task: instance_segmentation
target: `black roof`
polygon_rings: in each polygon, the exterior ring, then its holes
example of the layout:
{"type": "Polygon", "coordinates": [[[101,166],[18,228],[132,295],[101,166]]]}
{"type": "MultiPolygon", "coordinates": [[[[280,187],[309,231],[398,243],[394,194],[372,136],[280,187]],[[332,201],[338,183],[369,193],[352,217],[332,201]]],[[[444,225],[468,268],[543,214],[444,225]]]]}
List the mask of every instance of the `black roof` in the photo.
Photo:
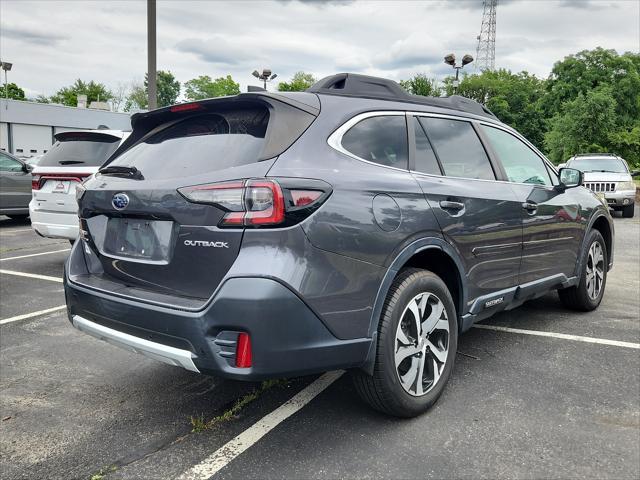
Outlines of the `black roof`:
{"type": "Polygon", "coordinates": [[[308,92],[320,94],[386,100],[426,105],[457,110],[473,114],[498,119],[491,111],[483,105],[473,100],[457,95],[446,97],[432,97],[408,94],[397,82],[388,79],[351,73],[341,73],[323,78],[306,90],[308,92]]]}

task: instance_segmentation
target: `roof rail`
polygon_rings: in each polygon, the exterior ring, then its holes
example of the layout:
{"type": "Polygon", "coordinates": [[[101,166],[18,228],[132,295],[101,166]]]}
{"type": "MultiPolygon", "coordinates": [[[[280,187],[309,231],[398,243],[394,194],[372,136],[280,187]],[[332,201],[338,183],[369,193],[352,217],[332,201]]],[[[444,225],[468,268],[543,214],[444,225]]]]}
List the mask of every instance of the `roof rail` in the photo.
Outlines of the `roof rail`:
{"type": "Polygon", "coordinates": [[[427,105],[444,108],[448,108],[497,119],[491,111],[483,105],[473,100],[457,95],[446,97],[433,97],[408,94],[397,82],[388,79],[351,73],[341,73],[323,78],[306,90],[312,93],[396,101],[427,105]]]}
{"type": "Polygon", "coordinates": [[[597,153],[585,153],[575,154],[574,157],[578,157],[597,156],[606,156],[617,157],[617,155],[612,153],[609,153],[599,152],[597,153]]]}

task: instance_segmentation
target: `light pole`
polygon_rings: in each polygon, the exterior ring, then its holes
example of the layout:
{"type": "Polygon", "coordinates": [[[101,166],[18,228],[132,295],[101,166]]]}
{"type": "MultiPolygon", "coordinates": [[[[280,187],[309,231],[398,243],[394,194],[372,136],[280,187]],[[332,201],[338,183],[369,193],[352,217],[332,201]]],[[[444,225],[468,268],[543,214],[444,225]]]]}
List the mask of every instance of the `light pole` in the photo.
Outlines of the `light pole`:
{"type": "Polygon", "coordinates": [[[149,110],[157,109],[157,83],[156,60],[156,0],[147,0],[147,33],[148,55],[147,83],[148,85],[148,106],[149,110]]]}
{"type": "Polygon", "coordinates": [[[12,63],[0,61],[0,66],[4,72],[5,78],[5,98],[8,99],[8,87],[7,72],[11,70],[12,67],[12,63]]]}
{"type": "Polygon", "coordinates": [[[261,74],[256,70],[253,71],[252,74],[255,77],[263,81],[264,88],[266,91],[266,87],[267,81],[271,81],[277,77],[277,74],[273,73],[273,75],[271,70],[264,68],[261,74]]]}
{"type": "Polygon", "coordinates": [[[460,65],[456,65],[456,60],[455,56],[452,52],[444,57],[444,63],[452,66],[456,71],[456,75],[453,83],[455,91],[457,94],[459,83],[459,71],[466,65],[470,63],[474,60],[472,56],[468,54],[465,54],[462,59],[462,63],[460,65]]]}

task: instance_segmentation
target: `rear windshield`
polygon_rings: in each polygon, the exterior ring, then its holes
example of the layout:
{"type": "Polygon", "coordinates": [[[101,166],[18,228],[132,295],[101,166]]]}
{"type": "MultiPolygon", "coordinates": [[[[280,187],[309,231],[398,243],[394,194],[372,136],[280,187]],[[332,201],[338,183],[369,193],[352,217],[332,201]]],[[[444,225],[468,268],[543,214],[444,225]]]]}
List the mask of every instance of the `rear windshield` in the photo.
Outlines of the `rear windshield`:
{"type": "Polygon", "coordinates": [[[84,136],[68,136],[55,143],[47,153],[42,157],[38,163],[38,167],[80,166],[85,167],[98,167],[102,165],[117,148],[121,138],[105,135],[94,136],[84,136]]]}
{"type": "Polygon", "coordinates": [[[269,110],[261,105],[191,116],[181,120],[168,123],[160,130],[136,144],[109,164],[115,166],[135,166],[148,179],[160,179],[181,176],[188,176],[256,162],[259,158],[264,145],[269,119],[269,110]]]}
{"type": "Polygon", "coordinates": [[[604,172],[627,173],[627,168],[621,160],[614,158],[586,158],[584,159],[575,159],[570,162],[568,166],[579,170],[583,172],[604,172]]]}

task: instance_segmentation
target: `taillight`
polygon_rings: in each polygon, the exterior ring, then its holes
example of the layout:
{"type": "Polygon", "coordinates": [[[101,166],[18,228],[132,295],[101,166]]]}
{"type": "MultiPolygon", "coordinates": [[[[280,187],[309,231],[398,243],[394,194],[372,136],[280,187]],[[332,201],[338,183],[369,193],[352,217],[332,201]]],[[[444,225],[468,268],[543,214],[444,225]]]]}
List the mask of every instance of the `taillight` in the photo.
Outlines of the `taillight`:
{"type": "Polygon", "coordinates": [[[285,217],[284,197],[280,186],[275,182],[268,180],[242,180],[222,183],[181,188],[177,190],[190,201],[196,203],[202,203],[214,205],[227,211],[221,221],[219,226],[233,227],[246,226],[276,225],[283,222],[285,217]]]}
{"type": "Polygon", "coordinates": [[[238,336],[236,347],[236,367],[241,368],[248,368],[252,366],[252,351],[250,337],[248,333],[240,332],[238,336]]]}
{"type": "Polygon", "coordinates": [[[191,202],[213,205],[226,212],[218,226],[227,228],[240,227],[288,226],[302,221],[311,214],[327,199],[331,192],[331,186],[321,180],[290,178],[272,179],[258,178],[192,186],[179,188],[178,192],[191,202]]]}
{"type": "Polygon", "coordinates": [[[91,175],[90,173],[74,173],[32,173],[32,190],[40,190],[47,179],[62,181],[73,181],[81,183],[91,175]]]}
{"type": "Polygon", "coordinates": [[[40,183],[41,177],[41,175],[37,174],[32,174],[32,190],[39,190],[41,185],[40,183]]]}

